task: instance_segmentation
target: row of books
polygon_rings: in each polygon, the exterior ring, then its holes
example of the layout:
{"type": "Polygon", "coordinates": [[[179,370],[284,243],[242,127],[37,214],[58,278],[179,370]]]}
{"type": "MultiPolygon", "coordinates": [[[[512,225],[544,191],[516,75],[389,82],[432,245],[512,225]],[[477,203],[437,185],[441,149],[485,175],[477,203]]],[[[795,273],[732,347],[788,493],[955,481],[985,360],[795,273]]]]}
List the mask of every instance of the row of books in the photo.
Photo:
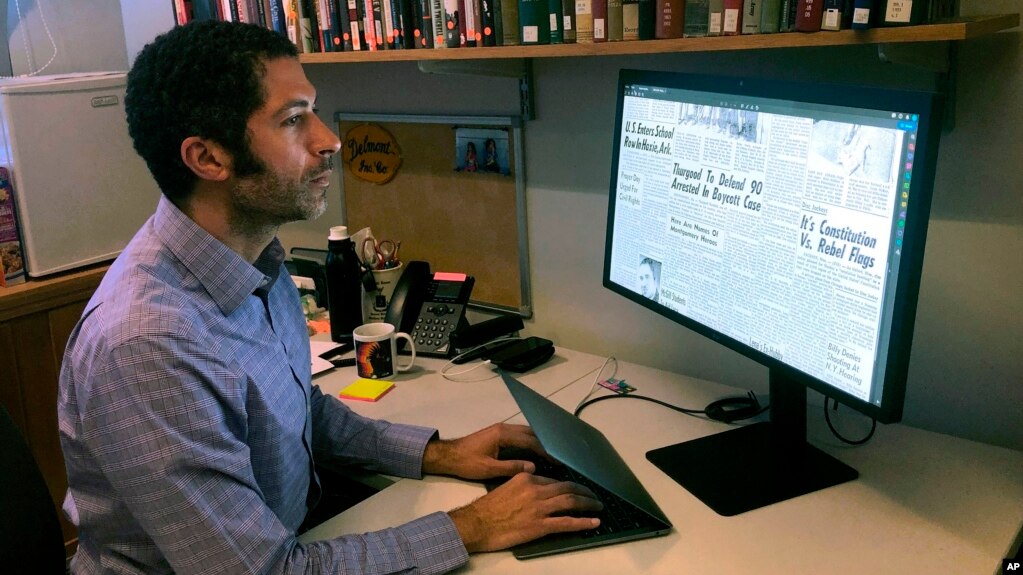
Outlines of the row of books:
{"type": "Polygon", "coordinates": [[[24,282],[26,277],[25,272],[24,257],[21,245],[15,202],[13,183],[8,167],[0,166],[0,288],[24,282]]]}
{"type": "Polygon", "coordinates": [[[194,19],[214,19],[258,23],[287,36],[304,52],[434,48],[598,42],[785,32],[808,32],[888,26],[914,25],[956,15],[957,0],[173,0],[178,24],[194,19]]]}

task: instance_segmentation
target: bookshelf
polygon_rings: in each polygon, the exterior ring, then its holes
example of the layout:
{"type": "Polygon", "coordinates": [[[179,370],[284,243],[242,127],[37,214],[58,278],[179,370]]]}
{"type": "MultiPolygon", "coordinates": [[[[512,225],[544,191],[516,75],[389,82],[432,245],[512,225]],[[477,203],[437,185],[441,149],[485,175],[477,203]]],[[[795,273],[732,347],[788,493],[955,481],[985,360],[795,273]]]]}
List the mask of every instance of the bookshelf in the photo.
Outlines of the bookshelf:
{"type": "Polygon", "coordinates": [[[462,60],[637,55],[690,52],[733,51],[871,44],[960,41],[987,35],[1019,26],[1020,14],[1007,14],[955,18],[954,20],[915,26],[875,28],[863,31],[844,30],[809,33],[787,33],[613,42],[590,44],[567,44],[436,49],[389,50],[301,54],[300,61],[306,64],[317,64],[438,60],[462,60]]]}

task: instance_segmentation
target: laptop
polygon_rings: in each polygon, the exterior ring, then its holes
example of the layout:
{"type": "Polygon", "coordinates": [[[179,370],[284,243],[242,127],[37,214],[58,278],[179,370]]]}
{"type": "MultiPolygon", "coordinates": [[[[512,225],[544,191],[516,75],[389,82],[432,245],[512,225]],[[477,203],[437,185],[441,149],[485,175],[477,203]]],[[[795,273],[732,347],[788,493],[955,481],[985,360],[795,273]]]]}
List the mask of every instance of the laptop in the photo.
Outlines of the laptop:
{"type": "MultiPolygon", "coordinates": [[[[543,447],[561,466],[526,456],[537,463],[537,474],[557,479],[574,481],[590,488],[605,505],[600,514],[601,524],[596,530],[554,534],[511,548],[515,558],[524,559],[668,534],[672,526],[664,514],[602,433],[501,370],[503,380],[543,447]]],[[[489,490],[499,486],[506,478],[486,483],[489,490]]],[[[511,458],[523,455],[502,452],[502,457],[511,458]]]]}

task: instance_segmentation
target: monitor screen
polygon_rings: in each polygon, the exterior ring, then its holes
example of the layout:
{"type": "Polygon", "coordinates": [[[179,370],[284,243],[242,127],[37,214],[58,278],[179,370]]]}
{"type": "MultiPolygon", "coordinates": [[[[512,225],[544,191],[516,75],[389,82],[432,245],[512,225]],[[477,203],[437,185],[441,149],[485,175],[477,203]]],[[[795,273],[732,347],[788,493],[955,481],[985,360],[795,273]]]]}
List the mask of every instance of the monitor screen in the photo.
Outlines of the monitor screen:
{"type": "Polygon", "coordinates": [[[880,88],[797,83],[792,81],[625,70],[619,78],[603,282],[606,287],[771,368],[773,421],[777,419],[775,383],[798,389],[805,406],[805,387],[821,392],[885,423],[901,418],[938,138],[939,103],[935,94],[880,88]]]}

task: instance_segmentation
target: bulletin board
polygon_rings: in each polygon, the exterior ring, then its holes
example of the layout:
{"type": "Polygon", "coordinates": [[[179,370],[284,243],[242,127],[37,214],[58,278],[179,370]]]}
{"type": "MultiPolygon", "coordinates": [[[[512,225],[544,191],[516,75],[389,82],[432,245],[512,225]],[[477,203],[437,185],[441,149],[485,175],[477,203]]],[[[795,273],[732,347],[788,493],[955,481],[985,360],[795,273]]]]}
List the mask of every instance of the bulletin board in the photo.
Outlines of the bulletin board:
{"type": "Polygon", "coordinates": [[[377,240],[400,241],[400,261],[422,260],[429,262],[432,272],[463,272],[476,278],[470,302],[473,307],[532,316],[526,226],[525,183],[521,118],[516,117],[359,114],[337,113],[335,117],[342,145],[340,167],[346,222],[352,233],[369,226],[377,240]],[[390,134],[400,156],[400,165],[386,182],[378,183],[365,179],[373,167],[356,159],[367,132],[379,133],[378,127],[390,134]],[[501,145],[499,155],[491,151],[497,147],[492,140],[501,145]],[[490,159],[500,157],[500,170],[490,159]]]}

